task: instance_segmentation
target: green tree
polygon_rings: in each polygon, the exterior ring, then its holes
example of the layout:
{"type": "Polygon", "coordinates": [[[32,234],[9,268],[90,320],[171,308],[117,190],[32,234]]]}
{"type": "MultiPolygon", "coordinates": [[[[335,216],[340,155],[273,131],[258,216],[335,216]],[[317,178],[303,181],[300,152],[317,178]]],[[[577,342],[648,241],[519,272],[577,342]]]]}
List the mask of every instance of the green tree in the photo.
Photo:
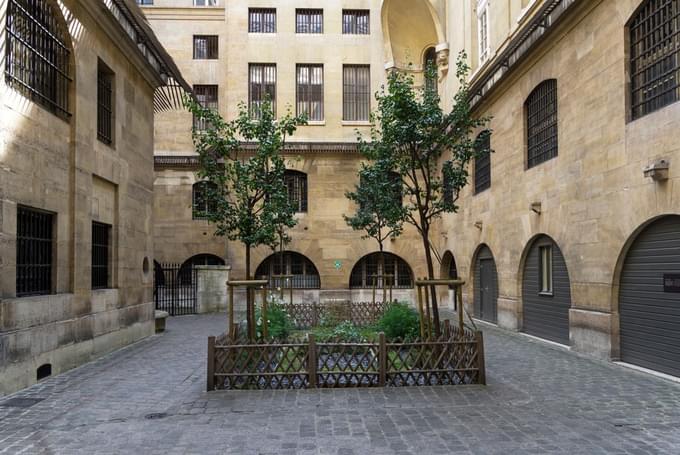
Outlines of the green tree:
{"type": "MultiPolygon", "coordinates": [[[[457,212],[459,208],[457,204],[460,190],[468,184],[468,166],[471,160],[489,151],[480,150],[481,137],[479,142],[473,138],[473,132],[489,123],[487,118],[474,118],[471,111],[467,79],[469,72],[466,53],[460,53],[457,59],[456,71],[459,87],[454,97],[451,111],[446,113],[442,110],[435,84],[426,84],[424,88],[416,87],[412,76],[403,72],[393,71],[388,75],[387,88],[376,94],[377,110],[372,115],[373,125],[368,142],[359,135],[361,152],[369,161],[399,174],[405,202],[404,209],[404,222],[413,226],[421,236],[427,265],[428,278],[435,279],[433,256],[434,247],[430,238],[433,222],[443,214],[457,212]]],[[[430,291],[434,326],[436,335],[440,335],[439,314],[435,286],[430,291]]],[[[436,78],[436,69],[432,65],[427,68],[426,78],[436,78]]]]}

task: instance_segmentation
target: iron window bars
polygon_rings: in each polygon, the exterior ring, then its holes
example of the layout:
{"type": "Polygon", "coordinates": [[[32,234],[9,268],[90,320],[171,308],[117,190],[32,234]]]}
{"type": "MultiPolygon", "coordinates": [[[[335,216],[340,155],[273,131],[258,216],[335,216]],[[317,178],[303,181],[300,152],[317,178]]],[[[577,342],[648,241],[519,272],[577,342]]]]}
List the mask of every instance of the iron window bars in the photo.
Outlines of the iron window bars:
{"type": "Polygon", "coordinates": [[[201,181],[194,184],[192,188],[192,219],[197,220],[204,220],[208,219],[210,215],[216,212],[217,208],[216,202],[214,198],[214,194],[217,189],[217,185],[208,181],[201,181]]]}
{"type": "Polygon", "coordinates": [[[193,4],[195,5],[193,6],[217,6],[218,2],[218,0],[194,0],[193,4]]]}
{"type": "Polygon", "coordinates": [[[475,160],[474,173],[475,194],[482,192],[491,186],[490,174],[491,162],[490,158],[491,150],[491,136],[489,132],[480,133],[480,134],[477,138],[475,145],[478,155],[475,160]]]}
{"type": "Polygon", "coordinates": [[[324,118],[324,72],[323,65],[317,64],[313,65],[297,64],[296,87],[296,107],[298,115],[307,114],[309,120],[314,121],[322,121],[324,118]]]}
{"type": "Polygon", "coordinates": [[[249,8],[248,33],[276,33],[276,8],[249,8]]]}
{"type": "Polygon", "coordinates": [[[306,257],[298,253],[285,251],[283,254],[283,271],[281,268],[281,253],[278,252],[271,255],[260,264],[257,269],[255,275],[259,279],[265,279],[270,281],[270,288],[287,287],[291,285],[295,289],[320,289],[320,277],[318,271],[312,262],[306,257]],[[280,278],[276,278],[277,275],[292,275],[290,284],[280,278]]]}
{"type": "Polygon", "coordinates": [[[114,118],[113,114],[114,96],[113,90],[114,88],[114,73],[109,70],[102,62],[98,62],[97,89],[97,136],[99,140],[109,145],[113,144],[114,128],[114,118]]]}
{"type": "Polygon", "coordinates": [[[302,213],[307,212],[307,175],[302,172],[290,170],[286,170],[284,174],[284,182],[287,188],[289,201],[295,208],[295,212],[302,213]]]}
{"type": "Polygon", "coordinates": [[[370,109],[370,67],[367,65],[343,65],[343,120],[348,121],[368,121],[370,109]]]}
{"type": "Polygon", "coordinates": [[[276,64],[249,64],[249,112],[253,118],[259,118],[263,104],[268,98],[272,105],[272,109],[275,116],[276,112],[276,64]]]}
{"type": "Polygon", "coordinates": [[[557,82],[554,78],[539,84],[529,96],[525,103],[527,138],[527,168],[531,168],[557,156],[558,152],[558,117],[557,94],[557,82]]]}
{"type": "Polygon", "coordinates": [[[16,276],[16,297],[51,294],[52,290],[53,231],[54,214],[21,206],[17,210],[16,276]]]}
{"type": "Polygon", "coordinates": [[[296,33],[303,34],[319,34],[323,33],[323,9],[296,9],[296,33]]]}
{"type": "Polygon", "coordinates": [[[425,87],[426,91],[430,92],[437,93],[438,89],[438,82],[436,72],[434,76],[435,77],[431,77],[427,72],[432,65],[436,71],[437,65],[437,57],[435,47],[431,47],[427,49],[424,55],[423,68],[424,73],[425,71],[425,87]]]}
{"type": "Polygon", "coordinates": [[[680,100],[680,0],[648,0],[637,12],[629,26],[630,36],[631,106],[631,115],[634,120],[680,100]]]}
{"type": "Polygon", "coordinates": [[[342,34],[370,34],[370,14],[369,10],[352,10],[346,9],[341,13],[343,14],[342,21],[342,34]]]}
{"type": "MultiPolygon", "coordinates": [[[[218,111],[218,85],[194,85],[194,93],[196,98],[202,107],[218,111]]],[[[209,126],[207,121],[194,115],[193,118],[193,127],[200,131],[206,130],[209,126]]]]}
{"type": "Polygon", "coordinates": [[[387,279],[386,284],[388,285],[393,283],[395,288],[402,289],[408,289],[413,288],[413,280],[411,270],[408,264],[402,258],[390,253],[383,253],[384,257],[384,271],[380,266],[380,253],[376,252],[368,255],[361,259],[355,266],[352,271],[350,278],[350,288],[357,289],[369,289],[373,287],[373,281],[376,280],[376,287],[383,287],[383,278],[375,279],[381,275],[392,275],[393,279],[387,279]]]}
{"type": "Polygon", "coordinates": [[[71,80],[69,74],[70,52],[68,43],[69,37],[57,18],[61,13],[45,0],[9,0],[6,16],[6,55],[5,76],[8,84],[28,97],[62,118],[69,118],[68,94],[71,80]]]}
{"type": "Polygon", "coordinates": [[[110,287],[109,280],[110,236],[111,226],[109,225],[97,222],[92,222],[92,252],[91,289],[104,289],[110,287]]]}
{"type": "Polygon", "coordinates": [[[218,35],[193,35],[193,59],[218,59],[218,35]]]}

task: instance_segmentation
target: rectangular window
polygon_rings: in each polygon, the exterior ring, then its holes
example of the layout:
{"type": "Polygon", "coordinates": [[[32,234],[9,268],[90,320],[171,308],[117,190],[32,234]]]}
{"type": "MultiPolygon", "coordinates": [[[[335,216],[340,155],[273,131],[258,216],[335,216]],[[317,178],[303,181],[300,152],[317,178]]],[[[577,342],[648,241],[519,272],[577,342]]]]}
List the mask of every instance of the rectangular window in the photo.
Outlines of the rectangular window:
{"type": "Polygon", "coordinates": [[[488,20],[489,8],[487,0],[483,0],[478,3],[478,31],[479,53],[479,58],[480,64],[485,62],[489,55],[489,33],[488,20]]]}
{"type": "Polygon", "coordinates": [[[218,35],[194,35],[193,40],[193,59],[218,59],[218,35]]]}
{"type": "Polygon", "coordinates": [[[111,226],[104,223],[92,222],[92,258],[91,285],[92,289],[102,289],[110,287],[109,259],[110,257],[110,238],[111,226]]]}
{"type": "Polygon", "coordinates": [[[324,94],[323,65],[297,65],[296,106],[298,115],[307,114],[309,120],[314,121],[322,121],[324,118],[324,94]]]}
{"type": "Polygon", "coordinates": [[[249,33],[276,33],[276,8],[249,8],[249,24],[248,29],[249,33]]]}
{"type": "Polygon", "coordinates": [[[194,0],[193,4],[195,5],[193,6],[217,6],[218,0],[194,0]]]}
{"type": "MultiPolygon", "coordinates": [[[[201,106],[215,110],[218,110],[218,85],[194,85],[194,93],[201,106]]],[[[207,129],[209,126],[206,121],[198,118],[194,115],[193,122],[194,128],[201,131],[207,129]]]]}
{"type": "Polygon", "coordinates": [[[367,65],[343,65],[343,120],[348,121],[368,121],[370,109],[370,67],[367,65]]]}
{"type": "Polygon", "coordinates": [[[249,110],[253,118],[259,118],[263,103],[267,100],[271,102],[274,115],[276,112],[276,64],[249,64],[249,110]]]}
{"type": "Polygon", "coordinates": [[[153,5],[153,0],[137,0],[137,4],[140,5],[153,5]]]}
{"type": "Polygon", "coordinates": [[[52,290],[53,231],[54,214],[25,207],[17,207],[16,271],[16,297],[51,294],[52,290]]]}
{"type": "Polygon", "coordinates": [[[113,114],[114,98],[114,73],[100,61],[98,64],[97,93],[97,136],[100,141],[110,145],[113,143],[114,131],[114,118],[113,114]]]}
{"type": "Polygon", "coordinates": [[[558,156],[558,113],[557,80],[551,79],[540,83],[529,96],[525,102],[525,107],[527,143],[527,168],[531,168],[558,156]]]}
{"type": "Polygon", "coordinates": [[[343,10],[342,29],[343,34],[370,34],[370,15],[369,10],[343,10]]]}
{"type": "Polygon", "coordinates": [[[296,9],[296,33],[303,34],[319,34],[323,33],[323,9],[296,9]]]}
{"type": "Polygon", "coordinates": [[[477,137],[475,147],[477,155],[475,159],[474,176],[475,194],[479,193],[491,187],[490,186],[491,182],[490,176],[491,164],[490,156],[491,152],[490,132],[486,132],[482,133],[477,137]]]}
{"type": "Polygon", "coordinates": [[[553,290],[553,282],[552,259],[552,246],[547,245],[539,247],[540,263],[540,293],[547,294],[552,294],[553,290]]]}

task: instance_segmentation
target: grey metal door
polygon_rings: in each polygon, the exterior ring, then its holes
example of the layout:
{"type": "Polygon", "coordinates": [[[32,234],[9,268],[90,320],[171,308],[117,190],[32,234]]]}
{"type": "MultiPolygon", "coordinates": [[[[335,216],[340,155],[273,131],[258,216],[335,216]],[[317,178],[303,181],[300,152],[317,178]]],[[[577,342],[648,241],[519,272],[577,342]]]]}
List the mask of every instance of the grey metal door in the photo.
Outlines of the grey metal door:
{"type": "Polygon", "coordinates": [[[668,216],[654,222],[640,233],[631,246],[624,263],[620,279],[619,296],[620,328],[620,351],[622,361],[680,377],[680,216],[668,216]]]}
{"type": "Polygon", "coordinates": [[[475,270],[474,303],[474,311],[476,317],[486,321],[496,323],[497,321],[497,311],[498,283],[496,267],[492,254],[488,247],[484,246],[478,254],[475,270]]]}

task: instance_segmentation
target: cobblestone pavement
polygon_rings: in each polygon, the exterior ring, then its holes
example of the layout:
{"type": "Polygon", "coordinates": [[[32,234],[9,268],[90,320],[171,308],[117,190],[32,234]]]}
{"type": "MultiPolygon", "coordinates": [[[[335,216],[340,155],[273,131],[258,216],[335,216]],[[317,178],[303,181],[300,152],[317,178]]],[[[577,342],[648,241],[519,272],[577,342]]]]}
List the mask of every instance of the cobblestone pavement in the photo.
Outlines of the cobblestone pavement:
{"type": "Polygon", "coordinates": [[[7,407],[7,399],[0,401],[0,453],[117,454],[219,453],[236,454],[372,454],[559,453],[582,454],[609,453],[680,453],[680,385],[608,363],[591,360],[552,346],[493,328],[484,328],[489,386],[433,387],[390,389],[224,392],[204,393],[207,334],[217,334],[223,326],[223,316],[183,316],[169,320],[167,333],[146,340],[70,372],[52,378],[10,397],[43,399],[28,408],[7,407]],[[147,419],[152,413],[165,413],[166,417],[147,419]]]}

